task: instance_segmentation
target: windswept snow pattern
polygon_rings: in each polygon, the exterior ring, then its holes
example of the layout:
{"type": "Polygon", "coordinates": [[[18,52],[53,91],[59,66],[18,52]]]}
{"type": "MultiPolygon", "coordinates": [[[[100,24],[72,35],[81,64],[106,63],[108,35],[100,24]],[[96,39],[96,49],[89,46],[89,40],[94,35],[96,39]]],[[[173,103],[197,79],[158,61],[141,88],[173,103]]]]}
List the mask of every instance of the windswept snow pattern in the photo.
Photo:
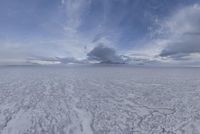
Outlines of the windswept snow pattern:
{"type": "Polygon", "coordinates": [[[82,66],[78,67],[0,67],[0,134],[200,134],[200,69],[196,68],[142,68],[119,66],[115,67],[111,66],[82,66]]]}

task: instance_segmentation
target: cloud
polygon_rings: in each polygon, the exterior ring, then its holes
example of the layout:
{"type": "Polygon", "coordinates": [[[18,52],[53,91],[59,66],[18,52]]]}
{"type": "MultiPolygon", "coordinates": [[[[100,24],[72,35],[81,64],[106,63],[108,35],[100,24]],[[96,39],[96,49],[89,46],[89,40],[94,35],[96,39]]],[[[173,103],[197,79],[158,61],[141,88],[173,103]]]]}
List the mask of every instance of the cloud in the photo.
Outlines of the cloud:
{"type": "Polygon", "coordinates": [[[184,36],[178,40],[177,41],[173,41],[164,48],[161,53],[160,56],[165,57],[172,57],[176,55],[181,56],[179,57],[190,55],[188,54],[196,53],[200,53],[200,36],[198,35],[190,35],[188,36],[184,36]]]}
{"type": "Polygon", "coordinates": [[[88,63],[87,60],[79,60],[75,58],[71,57],[62,57],[64,58],[56,57],[41,57],[37,56],[39,57],[32,57],[27,59],[27,61],[28,63],[37,64],[43,65],[46,64],[44,65],[49,64],[83,64],[88,63]]]}
{"type": "Polygon", "coordinates": [[[1,39],[0,44],[1,44],[0,47],[0,64],[13,64],[11,63],[15,64],[19,62],[20,63],[21,63],[25,62],[26,58],[24,57],[27,57],[31,55],[32,54],[30,50],[29,50],[27,46],[20,47],[23,46],[18,42],[10,40],[6,40],[2,41],[1,39]]]}
{"type": "Polygon", "coordinates": [[[116,50],[114,48],[108,47],[102,44],[99,44],[86,54],[88,55],[87,59],[79,59],[72,57],[47,57],[35,56],[27,59],[27,63],[43,65],[56,64],[83,64],[94,63],[113,64],[123,64],[142,65],[155,65],[153,64],[159,65],[160,63],[160,61],[155,59],[156,58],[149,58],[149,56],[147,55],[134,54],[128,55],[123,54],[121,55],[117,54],[116,50]]]}
{"type": "Polygon", "coordinates": [[[102,45],[104,44],[100,44],[98,45],[91,50],[87,55],[88,56],[88,60],[92,60],[97,61],[101,63],[124,63],[124,61],[121,56],[120,56],[116,53],[115,49],[102,45]]]}
{"type": "Polygon", "coordinates": [[[90,5],[90,0],[69,0],[65,1],[63,0],[62,3],[65,8],[66,12],[65,11],[66,15],[66,23],[64,28],[67,33],[73,34],[78,32],[78,29],[82,23],[82,18],[84,14],[85,14],[87,9],[90,5]]]}
{"type": "Polygon", "coordinates": [[[165,24],[165,29],[169,29],[168,30],[164,32],[169,34],[167,35],[170,35],[168,39],[168,43],[163,49],[160,54],[161,57],[166,57],[171,58],[175,60],[191,60],[189,59],[193,58],[195,57],[189,55],[200,54],[200,5],[196,4],[195,5],[189,6],[184,8],[180,10],[168,20],[165,24]]]}

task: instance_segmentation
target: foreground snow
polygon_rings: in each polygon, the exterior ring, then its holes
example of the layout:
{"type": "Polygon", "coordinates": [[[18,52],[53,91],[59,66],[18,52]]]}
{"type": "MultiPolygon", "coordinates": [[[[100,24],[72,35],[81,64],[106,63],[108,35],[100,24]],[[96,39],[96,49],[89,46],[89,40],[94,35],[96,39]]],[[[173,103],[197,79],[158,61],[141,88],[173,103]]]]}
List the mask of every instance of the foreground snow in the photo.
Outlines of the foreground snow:
{"type": "Polygon", "coordinates": [[[190,68],[142,68],[120,67],[6,67],[0,69],[0,134],[200,134],[200,69],[190,68]]]}

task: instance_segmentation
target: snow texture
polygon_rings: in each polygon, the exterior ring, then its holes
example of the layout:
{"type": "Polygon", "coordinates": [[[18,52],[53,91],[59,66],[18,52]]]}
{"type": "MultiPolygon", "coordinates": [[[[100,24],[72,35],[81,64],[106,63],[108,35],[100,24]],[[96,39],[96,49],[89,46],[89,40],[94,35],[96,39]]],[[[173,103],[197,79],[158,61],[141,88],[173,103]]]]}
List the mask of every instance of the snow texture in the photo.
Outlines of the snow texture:
{"type": "Polygon", "coordinates": [[[0,134],[200,134],[200,68],[143,68],[120,66],[83,66],[75,67],[0,67],[0,134]]]}

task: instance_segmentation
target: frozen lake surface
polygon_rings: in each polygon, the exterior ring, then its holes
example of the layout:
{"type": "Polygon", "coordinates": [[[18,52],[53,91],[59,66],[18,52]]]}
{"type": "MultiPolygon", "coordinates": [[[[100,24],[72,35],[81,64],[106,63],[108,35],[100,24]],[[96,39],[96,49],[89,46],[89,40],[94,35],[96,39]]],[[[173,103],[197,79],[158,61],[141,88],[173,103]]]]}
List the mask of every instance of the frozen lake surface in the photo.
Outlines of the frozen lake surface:
{"type": "Polygon", "coordinates": [[[200,68],[145,68],[121,66],[72,66],[70,67],[0,67],[0,134],[200,134],[200,68]]]}

